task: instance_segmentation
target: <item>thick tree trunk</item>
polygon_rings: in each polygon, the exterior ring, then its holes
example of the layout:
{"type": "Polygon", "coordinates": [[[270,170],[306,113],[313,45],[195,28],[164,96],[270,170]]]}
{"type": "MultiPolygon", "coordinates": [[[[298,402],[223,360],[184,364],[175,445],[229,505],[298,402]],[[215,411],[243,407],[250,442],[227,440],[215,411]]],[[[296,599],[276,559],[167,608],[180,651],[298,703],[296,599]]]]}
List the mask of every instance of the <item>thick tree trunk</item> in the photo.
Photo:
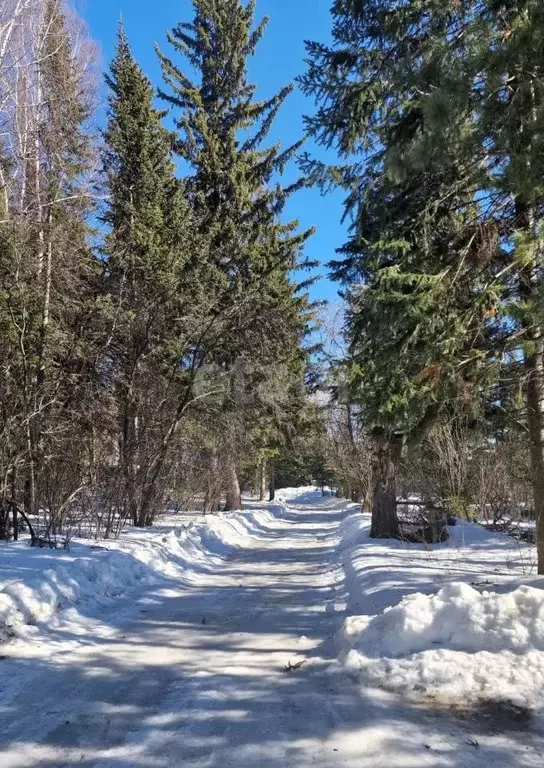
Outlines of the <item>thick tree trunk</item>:
{"type": "Polygon", "coordinates": [[[527,383],[526,394],[528,425],[530,441],[531,473],[534,505],[536,520],[536,539],[538,559],[538,574],[544,575],[544,368],[541,342],[536,340],[534,344],[536,348],[526,356],[525,363],[527,374],[527,383]]]}
{"type": "Polygon", "coordinates": [[[226,461],[226,501],[225,510],[228,511],[238,510],[242,508],[241,492],[235,464],[231,456],[229,456],[226,461]]]}
{"type": "Polygon", "coordinates": [[[398,538],[400,534],[396,503],[396,482],[395,471],[396,450],[390,439],[384,434],[376,432],[373,435],[372,478],[372,519],[370,537],[375,538],[398,538]]]}

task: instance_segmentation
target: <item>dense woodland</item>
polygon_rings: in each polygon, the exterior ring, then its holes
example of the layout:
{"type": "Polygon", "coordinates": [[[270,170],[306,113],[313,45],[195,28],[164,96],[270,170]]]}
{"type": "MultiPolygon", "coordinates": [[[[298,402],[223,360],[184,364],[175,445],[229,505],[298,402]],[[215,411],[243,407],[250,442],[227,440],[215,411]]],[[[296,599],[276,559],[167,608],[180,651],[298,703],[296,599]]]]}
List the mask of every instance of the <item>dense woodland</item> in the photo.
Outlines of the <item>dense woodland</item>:
{"type": "Polygon", "coordinates": [[[372,536],[403,536],[400,499],[417,499],[423,511],[501,523],[516,515],[536,519],[539,571],[544,574],[544,300],[542,279],[544,191],[544,5],[538,0],[338,0],[332,5],[333,44],[308,41],[306,63],[298,81],[261,101],[247,77],[248,57],[257,56],[267,21],[258,22],[254,0],[193,0],[194,18],[181,20],[158,51],[164,81],[152,84],[135,59],[121,26],[115,58],[106,73],[107,115],[102,121],[100,58],[82,20],[65,0],[2,0],[0,14],[0,537],[17,537],[19,523],[52,533],[75,527],[98,536],[118,535],[126,521],[148,527],[167,504],[200,505],[205,512],[239,508],[244,487],[262,499],[278,485],[328,485],[372,511],[372,536]],[[348,240],[321,259],[338,283],[346,310],[340,338],[327,324],[328,310],[312,302],[305,243],[312,234],[283,215],[288,198],[309,184],[344,189],[348,240]],[[305,118],[310,145],[279,146],[269,139],[275,117],[296,86],[315,99],[315,111],[305,118]],[[283,183],[285,169],[298,161],[299,181],[283,183]],[[323,144],[330,162],[317,161],[310,143],[323,144]]]}

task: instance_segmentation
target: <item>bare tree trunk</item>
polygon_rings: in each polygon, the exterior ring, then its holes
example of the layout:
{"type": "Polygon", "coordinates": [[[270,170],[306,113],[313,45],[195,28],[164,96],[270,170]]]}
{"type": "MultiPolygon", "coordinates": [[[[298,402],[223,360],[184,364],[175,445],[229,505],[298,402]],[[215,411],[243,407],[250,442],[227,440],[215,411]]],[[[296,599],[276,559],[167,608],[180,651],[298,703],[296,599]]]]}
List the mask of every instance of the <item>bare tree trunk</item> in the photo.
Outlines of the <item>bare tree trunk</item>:
{"type": "MultiPolygon", "coordinates": [[[[12,507],[13,538],[16,542],[19,537],[19,512],[15,503],[12,507]]],[[[16,499],[17,471],[14,465],[11,469],[11,476],[10,480],[11,494],[12,499],[16,499]]],[[[4,508],[6,500],[4,495],[2,502],[2,507],[4,508]]]]}
{"type": "Polygon", "coordinates": [[[375,431],[373,435],[372,480],[372,519],[370,537],[375,538],[398,538],[400,534],[396,503],[396,471],[395,467],[396,453],[394,446],[390,438],[382,433],[375,431]]]}
{"type": "Polygon", "coordinates": [[[220,481],[218,459],[214,450],[209,455],[206,490],[204,500],[204,506],[203,510],[205,514],[217,512],[220,508],[221,497],[220,490],[220,481]]]}
{"type": "Polygon", "coordinates": [[[230,455],[226,461],[225,469],[226,473],[226,500],[225,511],[239,510],[242,507],[241,492],[235,464],[233,459],[230,455]]]}
{"type": "Polygon", "coordinates": [[[31,426],[31,422],[29,417],[30,411],[27,406],[26,411],[27,415],[26,424],[26,441],[27,461],[26,476],[24,482],[24,496],[23,503],[26,514],[29,515],[36,513],[36,482],[34,452],[34,442],[31,426]]]}
{"type": "Polygon", "coordinates": [[[275,472],[274,465],[272,462],[270,470],[269,494],[269,501],[271,502],[275,500],[275,472]]]}
{"type": "MultiPolygon", "coordinates": [[[[527,340],[525,352],[526,390],[525,395],[530,446],[531,476],[536,523],[536,540],[538,560],[538,574],[544,574],[544,373],[542,329],[533,324],[533,318],[529,317],[524,321],[527,328],[527,340]]],[[[520,279],[520,290],[522,298],[530,303],[539,301],[540,282],[539,278],[542,255],[537,246],[533,261],[522,273],[520,279]]],[[[519,220],[526,230],[536,236],[535,214],[533,208],[522,201],[516,200],[516,211],[519,220]]]]}
{"type": "Polygon", "coordinates": [[[4,506],[0,506],[0,540],[9,541],[9,509],[5,508],[4,506]]]}
{"type": "Polygon", "coordinates": [[[267,484],[267,461],[265,457],[261,461],[259,468],[260,477],[259,500],[263,501],[265,500],[267,484]]]}
{"type": "Polygon", "coordinates": [[[353,413],[351,404],[347,404],[346,408],[346,412],[347,426],[349,438],[352,445],[355,445],[355,435],[353,423],[353,413]]]}
{"type": "Polygon", "coordinates": [[[12,514],[13,536],[13,540],[18,542],[19,534],[18,508],[14,507],[12,509],[12,514]]]}
{"type": "MultiPolygon", "coordinates": [[[[42,315],[42,322],[40,336],[40,343],[39,362],[37,374],[37,382],[38,392],[42,389],[45,383],[46,375],[48,338],[50,320],[51,302],[52,272],[52,259],[53,249],[51,237],[51,232],[49,232],[49,237],[45,251],[45,272],[44,293],[42,315]]],[[[50,229],[52,225],[52,212],[50,208],[48,216],[48,225],[50,229]]],[[[44,246],[40,245],[40,249],[44,246]]]]}
{"type": "MultiPolygon", "coordinates": [[[[536,540],[538,559],[538,574],[544,574],[544,377],[542,329],[535,324],[535,318],[529,314],[524,320],[527,336],[525,351],[526,393],[527,418],[530,444],[531,477],[536,523],[536,540]]],[[[521,297],[530,306],[540,304],[541,273],[543,260],[542,242],[538,232],[537,219],[535,213],[534,198],[519,194],[515,201],[516,223],[534,238],[534,254],[530,264],[521,271],[519,285],[521,297]]],[[[533,138],[538,129],[538,118],[536,104],[534,77],[529,76],[530,88],[522,93],[521,105],[529,108],[532,118],[528,132],[522,118],[519,124],[519,141],[525,152],[527,178],[531,178],[532,172],[531,163],[533,138]]],[[[512,88],[519,97],[520,87],[517,75],[513,80],[512,88]]]]}
{"type": "Polygon", "coordinates": [[[122,433],[121,458],[125,492],[126,514],[126,519],[132,519],[133,524],[136,526],[142,525],[138,518],[138,507],[136,495],[137,491],[136,484],[135,447],[136,442],[134,409],[128,397],[127,397],[124,404],[124,408],[122,428],[122,433]]]}

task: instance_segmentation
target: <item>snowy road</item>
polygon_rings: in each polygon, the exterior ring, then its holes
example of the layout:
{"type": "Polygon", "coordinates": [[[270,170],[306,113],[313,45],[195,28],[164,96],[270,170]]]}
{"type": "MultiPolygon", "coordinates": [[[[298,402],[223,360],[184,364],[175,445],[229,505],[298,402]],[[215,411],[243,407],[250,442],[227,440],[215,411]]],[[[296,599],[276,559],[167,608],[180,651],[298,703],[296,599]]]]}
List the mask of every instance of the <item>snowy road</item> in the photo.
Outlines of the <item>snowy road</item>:
{"type": "Polygon", "coordinates": [[[342,503],[330,499],[319,506],[301,500],[288,508],[285,517],[257,527],[235,554],[194,570],[189,583],[166,582],[155,589],[118,600],[111,615],[56,629],[32,650],[28,644],[1,661],[2,689],[0,716],[0,767],[9,768],[88,766],[95,768],[166,768],[171,766],[289,768],[352,766],[356,768],[404,768],[499,765],[503,768],[543,765],[539,736],[515,729],[505,737],[487,726],[479,733],[475,724],[435,707],[411,707],[390,695],[364,692],[342,673],[331,674],[328,667],[335,654],[332,639],[344,616],[348,587],[337,551],[339,529],[345,513],[342,503]]]}

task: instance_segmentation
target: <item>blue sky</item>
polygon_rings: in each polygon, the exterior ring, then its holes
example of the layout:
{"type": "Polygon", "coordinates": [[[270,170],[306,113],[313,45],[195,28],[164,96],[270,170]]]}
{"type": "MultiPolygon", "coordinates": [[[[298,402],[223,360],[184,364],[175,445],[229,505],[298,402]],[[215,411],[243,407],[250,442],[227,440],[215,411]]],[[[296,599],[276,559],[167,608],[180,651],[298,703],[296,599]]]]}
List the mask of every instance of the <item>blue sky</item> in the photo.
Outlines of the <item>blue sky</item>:
{"type": "MultiPolygon", "coordinates": [[[[255,56],[250,63],[250,75],[253,82],[258,83],[258,96],[270,96],[304,71],[304,39],[330,40],[331,19],[329,11],[332,0],[257,0],[257,17],[270,16],[269,26],[255,56]]],[[[166,50],[165,32],[181,20],[190,20],[192,13],[191,0],[78,0],[79,9],[90,26],[91,33],[101,48],[104,68],[110,60],[114,48],[118,19],[122,16],[135,56],[155,85],[161,82],[160,70],[154,51],[155,42],[166,50]]],[[[306,248],[310,258],[319,260],[322,264],[318,271],[321,277],[311,290],[314,298],[336,300],[337,286],[327,279],[325,263],[334,257],[334,251],[345,241],[345,227],[341,225],[342,207],[342,194],[338,192],[323,197],[318,190],[303,190],[290,201],[287,213],[290,218],[298,218],[304,228],[314,225],[319,229],[306,248]]],[[[286,102],[270,137],[272,141],[281,140],[285,146],[294,142],[303,134],[303,114],[313,112],[313,102],[306,99],[297,89],[286,102]]],[[[296,167],[288,173],[295,175],[296,167]]]]}

